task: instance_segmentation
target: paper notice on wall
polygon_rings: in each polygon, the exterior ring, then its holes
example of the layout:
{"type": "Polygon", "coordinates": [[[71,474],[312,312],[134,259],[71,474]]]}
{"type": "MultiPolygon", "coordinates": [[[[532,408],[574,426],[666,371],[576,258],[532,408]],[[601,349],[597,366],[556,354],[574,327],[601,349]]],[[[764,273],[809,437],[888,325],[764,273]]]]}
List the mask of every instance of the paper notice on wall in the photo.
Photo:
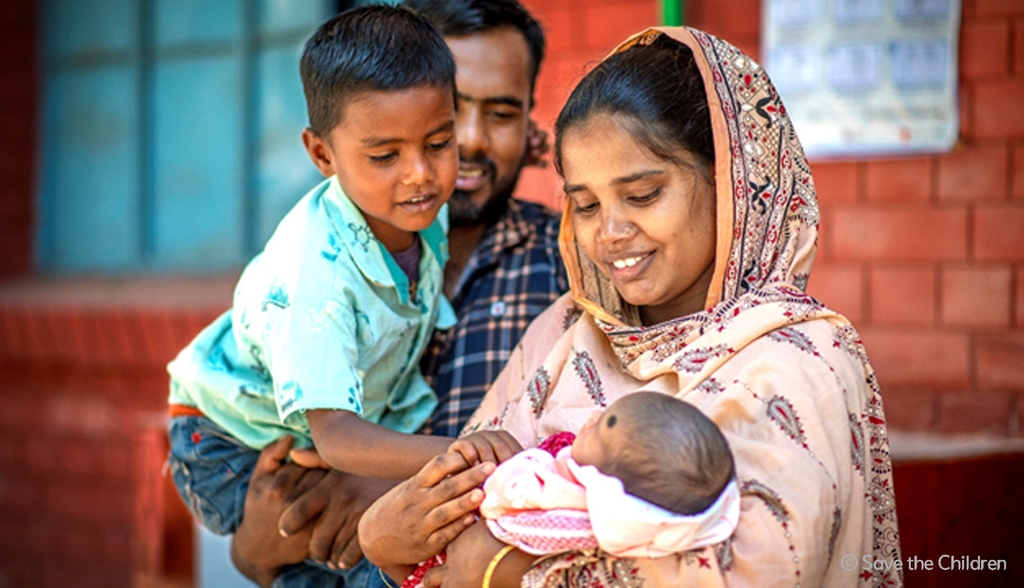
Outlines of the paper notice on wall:
{"type": "Polygon", "coordinates": [[[957,75],[957,42],[960,20],[960,0],[764,0],[762,54],[767,72],[777,88],[807,153],[814,156],[849,156],[949,151],[958,137],[957,75]]]}

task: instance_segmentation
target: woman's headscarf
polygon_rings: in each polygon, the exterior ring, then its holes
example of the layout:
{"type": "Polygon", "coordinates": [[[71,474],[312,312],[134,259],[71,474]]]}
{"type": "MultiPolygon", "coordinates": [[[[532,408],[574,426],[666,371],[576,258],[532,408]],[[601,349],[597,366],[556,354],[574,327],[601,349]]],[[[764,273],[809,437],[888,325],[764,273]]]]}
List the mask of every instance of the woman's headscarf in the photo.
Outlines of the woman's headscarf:
{"type": "Polygon", "coordinates": [[[763,68],[735,47],[706,33],[686,28],[648,29],[624,42],[615,53],[666,36],[691,49],[704,80],[714,137],[717,234],[714,273],[704,310],[657,325],[640,326],[637,315],[577,245],[572,228],[573,207],[567,203],[560,240],[573,291],[535,321],[466,429],[484,427],[506,428],[527,447],[560,430],[576,430],[588,417],[622,395],[641,390],[671,393],[696,405],[721,428],[732,448],[743,499],[740,523],[732,538],[716,546],[661,559],[618,559],[599,553],[545,559],[528,574],[524,586],[654,586],[901,585],[902,573],[891,566],[900,556],[887,433],[879,388],[856,331],[846,320],[804,293],[817,240],[818,214],[812,175],[783,104],[763,68]],[[890,565],[871,566],[878,559],[890,565]]]}
{"type": "MultiPolygon", "coordinates": [[[[782,102],[764,70],[738,49],[710,35],[689,28],[653,28],[629,38],[611,53],[615,55],[637,45],[648,45],[665,35],[691,48],[703,79],[714,138],[717,229],[715,266],[705,308],[772,284],[789,284],[805,290],[817,244],[818,208],[810,169],[782,102]]],[[[602,274],[577,245],[573,227],[574,205],[566,198],[560,238],[563,256],[570,274],[573,295],[578,304],[608,324],[637,324],[637,313],[621,298],[608,278],[602,274]]]]}

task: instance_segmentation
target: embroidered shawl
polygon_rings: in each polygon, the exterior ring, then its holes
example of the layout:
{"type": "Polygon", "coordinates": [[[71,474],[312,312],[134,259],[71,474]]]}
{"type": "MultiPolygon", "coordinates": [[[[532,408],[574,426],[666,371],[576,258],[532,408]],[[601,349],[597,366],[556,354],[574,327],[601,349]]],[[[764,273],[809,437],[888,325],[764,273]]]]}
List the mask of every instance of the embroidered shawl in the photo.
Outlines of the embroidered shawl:
{"type": "Polygon", "coordinates": [[[714,545],[657,559],[614,557],[597,549],[541,558],[522,580],[525,587],[856,586],[901,586],[902,572],[870,561],[895,562],[900,556],[888,440],[880,390],[858,335],[847,320],[804,293],[816,246],[818,211],[810,169],[783,105],[764,70],[734,46],[688,27],[646,30],[623,43],[616,52],[667,35],[692,49],[705,82],[714,130],[717,237],[715,269],[704,311],[645,328],[574,242],[571,203],[566,206],[560,240],[573,288],[533,323],[466,429],[505,428],[529,448],[558,431],[579,429],[593,411],[626,394],[643,389],[676,395],[696,405],[720,427],[733,449],[742,499],[740,519],[733,537],[714,545]]]}

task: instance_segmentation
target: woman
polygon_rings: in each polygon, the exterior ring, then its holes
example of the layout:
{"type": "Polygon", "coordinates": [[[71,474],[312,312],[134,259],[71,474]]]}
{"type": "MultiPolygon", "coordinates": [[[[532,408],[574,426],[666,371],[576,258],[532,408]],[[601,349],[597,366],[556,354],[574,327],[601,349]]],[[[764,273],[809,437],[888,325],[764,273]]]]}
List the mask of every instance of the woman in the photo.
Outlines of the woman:
{"type": "Polygon", "coordinates": [[[723,430],[734,452],[742,496],[741,520],[731,539],[711,547],[658,559],[617,559],[597,551],[537,559],[506,549],[467,514],[482,498],[474,487],[489,467],[466,468],[454,455],[443,456],[370,507],[359,527],[365,555],[397,578],[447,544],[447,563],[428,572],[425,585],[479,585],[486,574],[490,586],[633,586],[900,585],[902,572],[870,562],[900,558],[887,435],[879,390],[859,338],[848,322],[804,293],[816,245],[818,215],[811,173],[782,104],[763,69],[735,48],[698,30],[653,28],[628,40],[580,82],[556,122],[556,156],[568,194],[560,239],[573,290],[536,320],[467,428],[505,428],[527,448],[557,431],[578,429],[592,413],[624,394],[647,389],[676,395],[699,407],[723,430]]]}

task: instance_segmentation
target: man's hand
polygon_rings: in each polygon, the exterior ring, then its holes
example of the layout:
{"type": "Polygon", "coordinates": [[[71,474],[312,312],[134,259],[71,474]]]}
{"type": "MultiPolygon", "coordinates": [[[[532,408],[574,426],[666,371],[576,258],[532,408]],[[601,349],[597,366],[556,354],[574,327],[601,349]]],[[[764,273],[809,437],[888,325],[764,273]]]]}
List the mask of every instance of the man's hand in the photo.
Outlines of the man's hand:
{"type": "Polygon", "coordinates": [[[356,536],[359,520],[370,505],[395,485],[396,481],[367,478],[330,470],[320,482],[296,498],[282,513],[279,520],[279,529],[282,536],[289,537],[294,534],[307,532],[312,522],[312,531],[309,543],[309,554],[315,561],[327,563],[330,567],[347,569],[356,565],[363,556],[356,536]]]}
{"type": "Polygon", "coordinates": [[[362,556],[356,534],[359,518],[369,505],[394,485],[394,481],[369,479],[320,468],[309,469],[284,461],[292,444],[292,437],[285,437],[270,445],[262,451],[252,476],[246,497],[242,521],[232,541],[232,559],[239,571],[258,584],[268,587],[284,566],[310,558],[333,566],[346,568],[354,566],[362,556]]]}
{"type": "Polygon", "coordinates": [[[253,472],[245,500],[242,521],[231,541],[231,558],[241,573],[261,586],[268,587],[284,566],[304,561],[308,556],[312,527],[297,532],[286,538],[278,532],[278,515],[298,496],[319,484],[328,472],[321,470],[309,470],[284,461],[293,442],[292,437],[286,436],[271,444],[262,451],[253,472]]]}
{"type": "Polygon", "coordinates": [[[471,468],[459,453],[445,453],[434,458],[413,477],[399,484],[366,510],[359,523],[358,533],[361,546],[366,557],[394,577],[405,577],[401,574],[391,571],[404,566],[412,566],[439,553],[460,533],[475,522],[473,512],[483,500],[483,491],[478,488],[494,469],[494,464],[486,462],[471,468]]]}
{"type": "Polygon", "coordinates": [[[521,446],[515,438],[507,432],[502,430],[478,431],[460,438],[451,443],[448,449],[448,453],[460,453],[469,465],[483,462],[501,463],[522,450],[521,446]]]}

